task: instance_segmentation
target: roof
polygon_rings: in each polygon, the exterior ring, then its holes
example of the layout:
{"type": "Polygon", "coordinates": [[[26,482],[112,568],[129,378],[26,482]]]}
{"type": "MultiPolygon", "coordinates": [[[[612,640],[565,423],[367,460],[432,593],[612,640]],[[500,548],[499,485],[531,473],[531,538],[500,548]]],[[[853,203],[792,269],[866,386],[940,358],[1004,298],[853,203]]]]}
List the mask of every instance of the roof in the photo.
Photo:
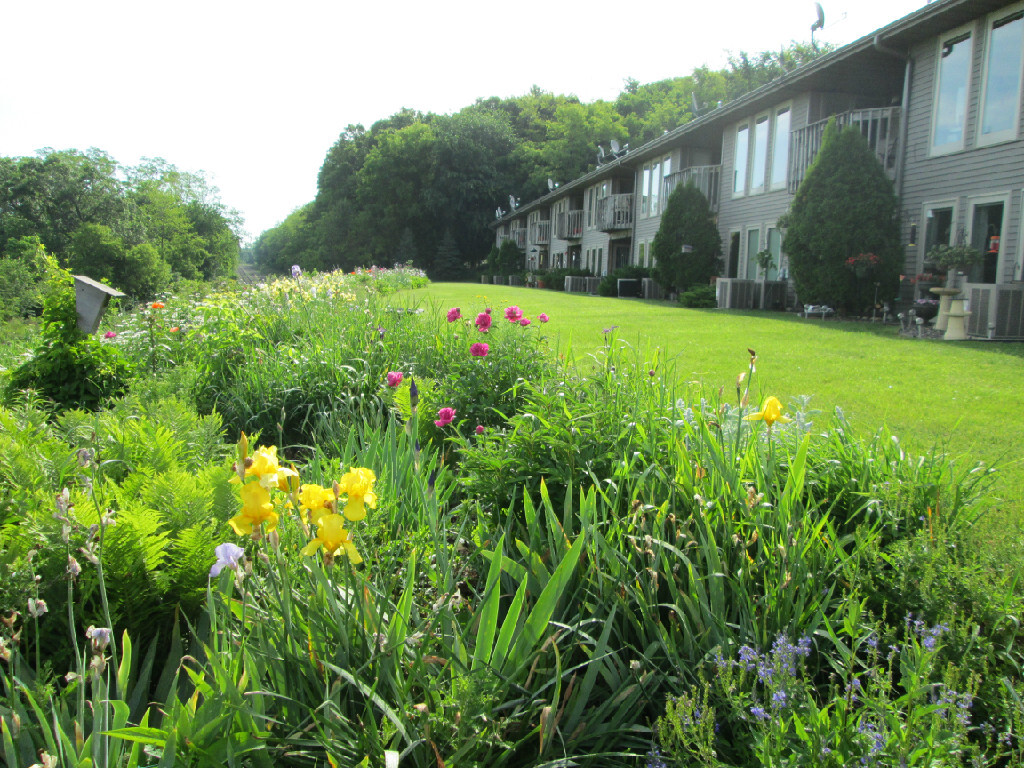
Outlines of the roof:
{"type": "Polygon", "coordinates": [[[535,200],[523,205],[493,222],[492,227],[507,222],[532,210],[549,205],[572,190],[612,176],[626,168],[632,169],[636,163],[660,154],[666,147],[678,145],[683,137],[698,145],[702,141],[717,141],[723,124],[776,104],[790,96],[807,91],[837,91],[856,94],[869,91],[876,93],[888,83],[902,82],[905,63],[913,46],[1009,4],[1009,0],[938,0],[855,41],[811,61],[765,85],[670,131],[535,200]]]}

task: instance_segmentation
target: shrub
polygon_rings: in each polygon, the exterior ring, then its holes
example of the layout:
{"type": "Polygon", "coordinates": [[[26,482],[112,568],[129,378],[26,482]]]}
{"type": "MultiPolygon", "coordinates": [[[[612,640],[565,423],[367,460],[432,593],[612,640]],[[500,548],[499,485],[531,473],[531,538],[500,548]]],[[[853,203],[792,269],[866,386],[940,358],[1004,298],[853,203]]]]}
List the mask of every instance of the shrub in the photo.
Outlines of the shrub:
{"type": "Polygon", "coordinates": [[[692,287],[679,295],[679,302],[681,306],[688,308],[717,308],[717,296],[715,287],[711,285],[699,285],[692,287]]]}
{"type": "Polygon", "coordinates": [[[840,130],[832,122],[826,129],[820,150],[795,195],[788,213],[780,224],[785,229],[784,250],[788,254],[791,273],[801,302],[836,306],[841,312],[866,308],[874,301],[875,283],[880,283],[879,300],[887,300],[898,293],[898,279],[902,263],[897,216],[899,208],[892,183],[856,126],[840,130]],[[848,260],[857,258],[861,254],[873,254],[878,257],[877,264],[858,269],[847,267],[848,260]]]}
{"type": "Polygon", "coordinates": [[[661,219],[661,223],[651,247],[651,253],[655,264],[652,275],[667,291],[683,291],[694,285],[706,284],[720,270],[721,242],[720,235],[707,199],[693,184],[677,185],[669,197],[661,219]],[[689,246],[690,250],[683,253],[683,246],[689,246]]]}

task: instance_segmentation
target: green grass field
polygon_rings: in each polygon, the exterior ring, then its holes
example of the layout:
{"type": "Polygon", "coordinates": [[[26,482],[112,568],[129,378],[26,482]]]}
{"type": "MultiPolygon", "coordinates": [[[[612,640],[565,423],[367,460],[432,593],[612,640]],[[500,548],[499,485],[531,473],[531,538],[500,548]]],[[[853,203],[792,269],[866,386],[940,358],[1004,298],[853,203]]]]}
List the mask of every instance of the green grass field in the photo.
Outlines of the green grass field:
{"type": "Polygon", "coordinates": [[[758,353],[756,388],[762,396],[774,394],[785,403],[794,396],[811,395],[811,406],[827,413],[838,405],[863,436],[883,427],[899,437],[906,450],[917,453],[936,447],[962,462],[984,461],[1000,468],[992,508],[1019,520],[1024,512],[1024,415],[1018,398],[1024,366],[1024,343],[947,342],[900,338],[896,327],[870,323],[804,319],[789,314],[683,309],[667,303],[585,296],[541,290],[482,285],[441,283],[422,291],[400,293],[389,300],[410,305],[461,306],[463,314],[471,317],[488,305],[498,310],[512,303],[520,306],[529,318],[545,311],[552,320],[543,330],[552,335],[560,352],[580,358],[604,345],[604,329],[616,326],[616,338],[646,351],[658,347],[681,381],[698,381],[710,388],[733,389],[737,374],[746,370],[749,346],[758,353]]]}

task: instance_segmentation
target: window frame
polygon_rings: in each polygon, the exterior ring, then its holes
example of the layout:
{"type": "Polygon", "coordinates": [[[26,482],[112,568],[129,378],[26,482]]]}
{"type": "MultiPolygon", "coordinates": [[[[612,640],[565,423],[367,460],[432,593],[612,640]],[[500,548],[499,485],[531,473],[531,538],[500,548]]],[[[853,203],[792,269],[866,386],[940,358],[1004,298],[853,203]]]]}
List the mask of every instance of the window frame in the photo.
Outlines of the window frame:
{"type": "Polygon", "coordinates": [[[968,131],[973,83],[974,58],[976,51],[976,25],[972,22],[947,32],[939,36],[936,43],[936,58],[933,79],[931,115],[931,126],[929,136],[929,156],[945,155],[965,150],[968,131]],[[961,137],[959,141],[936,145],[940,100],[942,50],[948,42],[965,37],[970,47],[968,59],[963,120],[961,127],[961,137]]]}
{"type": "Polygon", "coordinates": [[[733,173],[732,198],[745,197],[748,183],[750,156],[750,134],[751,123],[749,119],[736,124],[733,134],[734,145],[733,150],[733,173]],[[739,136],[741,131],[746,131],[745,137],[746,147],[744,152],[742,174],[742,183],[737,190],[737,174],[740,170],[738,161],[739,136]]]}
{"type": "Polygon", "coordinates": [[[790,136],[792,132],[792,124],[793,114],[792,101],[776,107],[772,112],[770,157],[768,166],[767,187],[768,191],[788,190],[788,180],[790,145],[790,136]],[[778,117],[784,113],[788,113],[788,128],[785,134],[785,141],[786,155],[782,171],[782,181],[778,184],[774,182],[774,172],[776,164],[776,151],[778,132],[778,117]]]}
{"type": "Polygon", "coordinates": [[[921,224],[918,237],[920,243],[918,247],[919,253],[917,267],[919,271],[923,270],[927,259],[927,224],[929,211],[945,209],[952,209],[952,222],[950,236],[951,246],[959,229],[958,225],[961,209],[959,197],[938,200],[927,201],[921,205],[921,224]]]}
{"type": "MultiPolygon", "coordinates": [[[[989,72],[991,60],[991,43],[994,24],[999,21],[1024,12],[1024,3],[1017,3],[992,13],[985,18],[985,36],[984,59],[982,68],[975,142],[977,146],[988,146],[1017,139],[1019,135],[1019,126],[1024,79],[1024,27],[1021,31],[1022,58],[1020,71],[1018,71],[1018,90],[1014,117],[1010,128],[989,134],[983,134],[984,111],[988,96],[989,84],[989,72]]],[[[1024,26],[1024,18],[1021,25],[1024,26]]]]}
{"type": "Polygon", "coordinates": [[[1000,234],[1000,247],[997,258],[996,269],[996,281],[987,285],[1002,285],[1001,279],[1004,273],[1004,263],[1007,253],[1005,243],[1010,224],[1013,194],[1009,189],[980,195],[967,196],[965,210],[966,214],[964,224],[965,241],[969,246],[973,241],[973,230],[976,207],[1001,203],[1003,207],[1003,222],[1000,234]]]}
{"type": "Polygon", "coordinates": [[[769,182],[768,175],[769,160],[771,153],[771,141],[772,115],[770,111],[757,114],[750,122],[752,127],[749,144],[748,194],[753,195],[762,194],[767,191],[769,182]],[[757,157],[757,131],[760,124],[764,124],[764,154],[759,163],[757,157]],[[761,182],[757,187],[754,183],[755,176],[759,169],[762,173],[761,182]]]}

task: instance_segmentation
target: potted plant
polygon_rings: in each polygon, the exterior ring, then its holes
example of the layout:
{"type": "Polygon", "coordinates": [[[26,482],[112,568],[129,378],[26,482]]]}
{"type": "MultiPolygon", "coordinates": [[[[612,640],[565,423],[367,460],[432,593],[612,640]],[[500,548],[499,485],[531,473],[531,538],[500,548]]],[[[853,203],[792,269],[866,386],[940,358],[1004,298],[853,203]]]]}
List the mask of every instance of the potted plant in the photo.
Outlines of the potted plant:
{"type": "Polygon", "coordinates": [[[982,260],[983,254],[978,250],[962,242],[955,245],[939,244],[930,249],[926,255],[926,260],[940,268],[945,269],[947,274],[947,287],[956,288],[956,274],[965,271],[982,260]]]}

